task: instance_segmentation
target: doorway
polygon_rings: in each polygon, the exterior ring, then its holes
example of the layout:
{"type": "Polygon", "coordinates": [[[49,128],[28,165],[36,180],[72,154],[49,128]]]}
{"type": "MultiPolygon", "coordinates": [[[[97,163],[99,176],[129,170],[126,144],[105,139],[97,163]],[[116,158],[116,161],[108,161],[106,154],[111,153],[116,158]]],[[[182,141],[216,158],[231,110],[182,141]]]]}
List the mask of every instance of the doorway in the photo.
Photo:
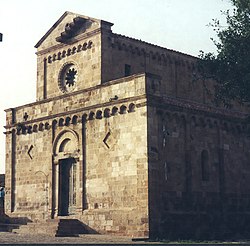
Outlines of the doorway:
{"type": "Polygon", "coordinates": [[[76,162],[74,158],[68,158],[66,159],[61,159],[59,162],[59,194],[58,199],[59,197],[58,206],[58,215],[61,216],[67,216],[70,214],[72,214],[76,205],[76,162]]]}

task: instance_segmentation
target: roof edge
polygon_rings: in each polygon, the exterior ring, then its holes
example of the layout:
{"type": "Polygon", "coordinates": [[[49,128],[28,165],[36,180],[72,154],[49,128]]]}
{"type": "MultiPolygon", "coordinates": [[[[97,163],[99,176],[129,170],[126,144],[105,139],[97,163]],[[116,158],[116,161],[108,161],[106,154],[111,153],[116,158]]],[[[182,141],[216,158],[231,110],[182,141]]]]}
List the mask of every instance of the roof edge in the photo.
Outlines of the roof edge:
{"type": "Polygon", "coordinates": [[[139,39],[131,37],[117,33],[111,33],[115,36],[129,40],[133,41],[134,42],[138,42],[142,44],[157,48],[163,49],[163,50],[171,52],[177,54],[186,56],[192,58],[196,60],[197,60],[201,59],[197,56],[193,55],[180,51],[179,51],[162,46],[155,44],[139,39]]]}
{"type": "Polygon", "coordinates": [[[33,47],[38,48],[42,43],[49,35],[58,25],[64,18],[67,14],[71,14],[71,12],[67,11],[66,11],[52,26],[45,34],[37,43],[37,44],[33,47]]]}
{"type": "Polygon", "coordinates": [[[36,45],[33,47],[38,48],[43,42],[50,34],[59,24],[65,17],[65,16],[69,14],[76,15],[83,18],[87,19],[91,19],[96,21],[100,21],[102,23],[106,25],[113,26],[113,23],[106,21],[90,17],[75,13],[69,11],[65,11],[64,13],[52,26],[43,36],[36,44],[36,45]]]}

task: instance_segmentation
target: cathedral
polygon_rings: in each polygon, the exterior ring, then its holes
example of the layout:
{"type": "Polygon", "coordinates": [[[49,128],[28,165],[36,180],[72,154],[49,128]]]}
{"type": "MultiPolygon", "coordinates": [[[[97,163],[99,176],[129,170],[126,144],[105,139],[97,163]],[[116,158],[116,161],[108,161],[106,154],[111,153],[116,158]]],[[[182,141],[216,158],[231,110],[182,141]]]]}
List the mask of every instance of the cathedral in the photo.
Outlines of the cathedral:
{"type": "Polygon", "coordinates": [[[54,220],[58,218],[77,219],[97,232],[137,237],[188,238],[212,238],[250,235],[250,128],[247,111],[239,104],[230,109],[214,106],[212,94],[207,91],[213,91],[214,81],[204,81],[199,75],[198,58],[112,32],[112,23],[66,11],[36,44],[37,66],[36,98],[35,102],[6,110],[6,150],[5,213],[11,217],[25,217],[34,223],[38,221],[54,220]]]}

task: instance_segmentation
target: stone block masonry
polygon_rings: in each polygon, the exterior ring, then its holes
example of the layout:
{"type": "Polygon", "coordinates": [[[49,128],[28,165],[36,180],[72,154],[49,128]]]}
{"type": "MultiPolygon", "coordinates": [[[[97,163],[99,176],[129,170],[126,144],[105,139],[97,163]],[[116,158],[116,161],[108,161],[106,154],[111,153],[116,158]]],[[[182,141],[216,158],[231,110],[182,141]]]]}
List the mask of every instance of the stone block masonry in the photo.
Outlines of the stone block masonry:
{"type": "Polygon", "coordinates": [[[6,110],[6,193],[5,212],[12,217],[26,217],[34,222],[43,223],[48,219],[78,219],[96,232],[138,237],[177,239],[191,239],[245,238],[249,236],[250,167],[249,162],[250,152],[248,110],[236,102],[231,110],[213,105],[213,81],[205,81],[198,79],[197,58],[138,40],[113,33],[111,29],[112,23],[69,12],[65,12],[40,40],[36,45],[37,51],[37,97],[35,102],[6,110]]]}

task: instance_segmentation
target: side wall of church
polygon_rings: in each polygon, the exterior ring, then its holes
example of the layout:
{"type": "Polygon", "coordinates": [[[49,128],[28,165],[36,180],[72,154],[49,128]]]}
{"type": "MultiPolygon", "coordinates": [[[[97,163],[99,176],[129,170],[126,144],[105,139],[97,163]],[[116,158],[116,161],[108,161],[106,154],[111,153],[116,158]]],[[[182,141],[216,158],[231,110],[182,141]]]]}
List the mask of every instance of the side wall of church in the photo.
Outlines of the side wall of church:
{"type": "MultiPolygon", "coordinates": [[[[135,74],[145,72],[145,73],[157,75],[153,83],[155,88],[159,88],[157,94],[163,97],[176,98],[187,102],[194,102],[213,107],[215,106],[213,97],[214,91],[214,81],[210,80],[205,81],[200,74],[198,62],[198,58],[175,51],[164,48],[121,35],[110,33],[104,33],[102,36],[102,80],[103,84],[107,81],[127,76],[127,74],[135,74]]],[[[248,112],[248,108],[233,101],[231,109],[243,112],[248,112]]],[[[223,104],[219,106],[223,109],[223,104]]]]}
{"type": "Polygon", "coordinates": [[[148,142],[149,160],[149,200],[150,222],[150,232],[152,237],[177,238],[227,238],[236,234],[240,237],[245,237],[249,231],[250,213],[250,186],[248,181],[250,177],[249,148],[249,140],[247,136],[247,127],[243,121],[212,115],[195,112],[179,110],[175,107],[168,106],[169,110],[164,110],[163,106],[155,106],[151,105],[148,109],[148,120],[149,138],[148,142]]]}
{"type": "Polygon", "coordinates": [[[158,75],[159,79],[155,81],[156,86],[160,86],[159,95],[194,101],[195,102],[211,105],[211,96],[208,92],[208,89],[212,90],[212,82],[207,82],[205,88],[204,83],[199,76],[197,65],[197,58],[153,45],[120,35],[107,33],[102,35],[102,58],[102,80],[103,82],[119,78],[126,76],[126,73],[134,74],[143,72],[158,75]]]}

